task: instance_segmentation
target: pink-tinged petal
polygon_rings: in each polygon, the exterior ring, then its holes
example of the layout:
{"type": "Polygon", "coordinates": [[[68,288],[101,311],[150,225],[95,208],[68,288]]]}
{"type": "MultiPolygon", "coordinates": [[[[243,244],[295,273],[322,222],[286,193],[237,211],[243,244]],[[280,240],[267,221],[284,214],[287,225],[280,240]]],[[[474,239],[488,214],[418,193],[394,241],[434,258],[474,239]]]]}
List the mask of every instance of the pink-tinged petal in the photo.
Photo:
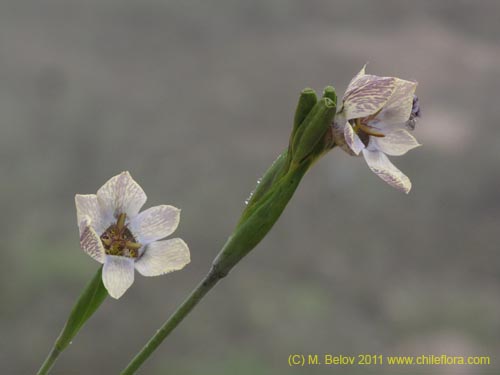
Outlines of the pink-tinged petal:
{"type": "Polygon", "coordinates": [[[342,112],[344,112],[347,120],[367,117],[375,114],[383,108],[395,91],[395,85],[396,79],[391,77],[380,77],[372,75],[361,75],[351,83],[347,89],[343,99],[343,107],[342,112]]]}
{"type": "Polygon", "coordinates": [[[123,172],[120,174],[113,177],[104,184],[97,192],[97,197],[102,210],[113,217],[117,217],[119,214],[124,213],[131,217],[136,215],[147,200],[146,194],[137,182],[133,180],[129,172],[123,172]]]}
{"type": "Polygon", "coordinates": [[[356,155],[360,155],[359,154],[365,147],[365,146],[359,137],[354,131],[352,127],[349,123],[346,123],[345,127],[344,128],[344,134],[345,140],[347,144],[356,155]]]}
{"type": "Polygon", "coordinates": [[[138,272],[145,276],[156,276],[181,269],[190,262],[190,253],[187,245],[181,238],[175,238],[167,240],[154,242],[147,246],[144,253],[140,259],[135,262],[135,266],[138,272]]]}
{"type": "Polygon", "coordinates": [[[336,146],[340,148],[348,154],[352,156],[357,156],[352,150],[347,143],[345,134],[346,130],[345,127],[347,126],[346,122],[341,113],[338,113],[335,117],[332,126],[332,136],[336,146]]]}
{"type": "Polygon", "coordinates": [[[379,151],[372,151],[365,149],[363,152],[364,157],[370,169],[382,179],[390,185],[408,194],[411,189],[411,183],[408,177],[405,175],[391,163],[385,154],[379,151]]]}
{"type": "Polygon", "coordinates": [[[94,228],[97,233],[102,234],[107,228],[111,223],[111,217],[106,218],[103,214],[96,195],[92,194],[86,195],[77,194],[75,197],[75,202],[77,213],[77,221],[79,225],[80,235],[82,234],[82,231],[86,225],[90,225],[94,228]],[[83,225],[81,224],[89,218],[90,223],[83,225]]]}
{"type": "Polygon", "coordinates": [[[134,260],[131,258],[120,256],[107,255],[103,266],[102,277],[103,282],[110,296],[116,299],[120,298],[125,292],[134,282],[134,260]]]}
{"type": "Polygon", "coordinates": [[[388,133],[383,137],[378,138],[372,137],[371,140],[376,144],[376,148],[384,153],[388,155],[394,156],[398,156],[402,155],[415,148],[421,146],[415,138],[407,131],[403,129],[395,129],[388,133]]]}
{"type": "Polygon", "coordinates": [[[173,233],[176,229],[179,223],[180,217],[180,210],[175,207],[167,205],[161,205],[159,206],[152,207],[142,212],[131,220],[129,227],[136,238],[141,244],[146,245],[151,242],[161,239],[173,233]]]}
{"type": "Polygon", "coordinates": [[[395,124],[405,124],[409,119],[412,111],[414,94],[418,83],[395,78],[395,89],[393,95],[390,97],[382,111],[376,116],[376,120],[390,125],[395,124]]]}
{"type": "Polygon", "coordinates": [[[99,262],[104,264],[105,256],[105,250],[103,246],[99,236],[91,226],[89,225],[91,221],[89,218],[83,218],[82,223],[83,228],[81,229],[80,244],[81,248],[89,255],[94,259],[99,262]]]}

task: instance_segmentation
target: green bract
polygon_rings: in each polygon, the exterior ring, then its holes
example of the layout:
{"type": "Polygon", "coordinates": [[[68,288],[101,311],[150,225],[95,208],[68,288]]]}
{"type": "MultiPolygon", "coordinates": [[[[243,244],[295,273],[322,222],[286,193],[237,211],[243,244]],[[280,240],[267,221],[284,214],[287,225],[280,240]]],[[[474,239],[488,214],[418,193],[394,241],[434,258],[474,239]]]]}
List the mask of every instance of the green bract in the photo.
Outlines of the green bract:
{"type": "Polygon", "coordinates": [[[313,163],[325,152],[333,147],[329,135],[336,110],[336,95],[333,87],[327,87],[322,98],[318,102],[315,92],[310,89],[303,90],[298,103],[288,149],[281,154],[266,172],[249,200],[236,228],[213,263],[214,272],[224,275],[259,243],[269,231],[280,216],[299,184],[302,178],[313,163]]]}

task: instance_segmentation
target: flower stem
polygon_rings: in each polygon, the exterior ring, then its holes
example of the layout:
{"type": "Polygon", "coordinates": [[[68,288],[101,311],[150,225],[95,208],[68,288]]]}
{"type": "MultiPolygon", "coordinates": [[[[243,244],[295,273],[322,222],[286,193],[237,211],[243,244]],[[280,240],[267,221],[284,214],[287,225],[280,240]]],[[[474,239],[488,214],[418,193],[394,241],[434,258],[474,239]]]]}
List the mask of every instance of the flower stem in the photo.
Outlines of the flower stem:
{"type": "Polygon", "coordinates": [[[43,363],[37,374],[40,375],[44,374],[48,374],[48,371],[51,369],[58,357],[61,352],[55,345],[43,363]]]}
{"type": "Polygon", "coordinates": [[[157,332],[153,336],[149,341],[121,373],[121,375],[133,375],[139,368],[143,364],[162,342],[192,310],[201,300],[217,283],[217,282],[226,275],[220,272],[216,268],[212,268],[210,272],[206,276],[191,293],[187,298],[169,318],[157,332]]]}
{"type": "Polygon", "coordinates": [[[279,217],[291,198],[301,179],[306,172],[311,162],[307,162],[289,173],[282,178],[276,187],[263,196],[263,206],[250,214],[248,219],[243,221],[228,240],[214,262],[211,270],[186,299],[154,335],[123,371],[120,375],[133,375],[158,347],[201,300],[218,282],[222,278],[226,276],[229,272],[249,251],[255,247],[268,232],[279,217]]]}
{"type": "Polygon", "coordinates": [[[163,341],[191,311],[199,302],[218,282],[222,278],[266,236],[283,212],[298,186],[301,180],[313,163],[325,152],[333,147],[324,141],[327,137],[336,109],[334,88],[327,88],[322,99],[318,102],[314,92],[310,90],[305,90],[301,93],[295,117],[294,124],[289,146],[270,167],[260,181],[241,216],[236,228],[214,260],[211,271],[207,275],[134,358],[120,375],[133,375],[158,347],[163,341]]]}
{"type": "Polygon", "coordinates": [[[84,324],[93,314],[102,303],[108,294],[102,282],[102,267],[100,267],[81,295],[73,308],[67,321],[64,327],[56,341],[52,349],[40,368],[37,375],[46,375],[52,367],[60,354],[64,351],[84,324]]]}

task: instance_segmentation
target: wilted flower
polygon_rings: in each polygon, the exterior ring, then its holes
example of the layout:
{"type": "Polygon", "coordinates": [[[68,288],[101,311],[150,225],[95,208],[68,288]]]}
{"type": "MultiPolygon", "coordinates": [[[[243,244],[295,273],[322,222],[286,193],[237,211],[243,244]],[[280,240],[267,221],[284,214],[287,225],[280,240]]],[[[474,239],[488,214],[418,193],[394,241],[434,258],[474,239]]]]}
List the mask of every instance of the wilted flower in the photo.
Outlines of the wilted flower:
{"type": "Polygon", "coordinates": [[[390,162],[386,155],[399,156],[418,146],[418,142],[406,129],[413,130],[415,126],[416,118],[420,116],[420,110],[417,98],[414,94],[418,82],[408,81],[393,77],[381,77],[365,74],[365,67],[352,79],[344,95],[342,105],[335,118],[333,132],[336,144],[349,153],[358,155],[361,151],[370,169],[390,185],[408,193],[411,188],[411,183],[408,177],[404,174],[390,162]]]}
{"type": "Polygon", "coordinates": [[[144,192],[137,182],[133,180],[128,172],[123,172],[107,181],[95,194],[85,195],[76,194],[75,199],[80,236],[80,243],[83,250],[93,258],[104,265],[102,273],[102,280],[109,294],[115,299],[121,297],[134,281],[134,269],[145,276],[155,276],[181,269],[190,262],[190,254],[186,243],[179,238],[158,241],[174,232],[178,225],[180,217],[180,210],[172,206],[166,205],[155,206],[139,213],[147,198],[144,192]]]}

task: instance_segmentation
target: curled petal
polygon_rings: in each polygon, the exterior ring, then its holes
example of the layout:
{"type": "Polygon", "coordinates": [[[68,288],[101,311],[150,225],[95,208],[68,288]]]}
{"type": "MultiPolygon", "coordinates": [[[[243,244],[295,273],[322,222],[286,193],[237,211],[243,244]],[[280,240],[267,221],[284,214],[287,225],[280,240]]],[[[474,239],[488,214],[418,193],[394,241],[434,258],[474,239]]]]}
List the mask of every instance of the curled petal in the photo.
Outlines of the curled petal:
{"type": "Polygon", "coordinates": [[[365,146],[359,137],[354,131],[352,127],[349,123],[346,123],[345,127],[344,128],[344,134],[345,140],[347,144],[356,155],[360,155],[359,154],[365,147],[365,146]]]}
{"type": "Polygon", "coordinates": [[[415,138],[407,131],[403,129],[395,129],[380,138],[370,137],[370,143],[374,143],[375,148],[379,150],[388,155],[397,156],[403,155],[412,149],[421,146],[415,138]]]}
{"type": "Polygon", "coordinates": [[[131,230],[141,244],[146,245],[151,242],[161,239],[173,233],[176,229],[179,223],[180,217],[180,210],[175,207],[167,205],[161,205],[159,206],[152,207],[142,212],[131,220],[130,225],[131,230]]]}
{"type": "Polygon", "coordinates": [[[333,121],[331,134],[333,138],[335,145],[339,147],[348,154],[352,156],[357,156],[354,152],[346,142],[346,137],[345,132],[350,130],[346,130],[345,127],[347,126],[344,118],[342,118],[342,114],[337,114],[333,121]]]}
{"type": "Polygon", "coordinates": [[[182,269],[187,264],[190,262],[190,253],[187,244],[180,238],[171,239],[152,243],[147,246],[143,255],[135,264],[136,269],[144,276],[155,276],[182,269]]]}
{"type": "Polygon", "coordinates": [[[375,117],[380,121],[389,125],[406,123],[409,119],[412,112],[414,94],[417,86],[417,82],[408,81],[396,78],[395,79],[395,89],[393,94],[389,99],[381,112],[375,117]]]}
{"type": "Polygon", "coordinates": [[[105,261],[102,273],[102,280],[110,296],[116,299],[120,298],[125,292],[134,282],[134,260],[131,258],[120,256],[107,255],[105,261]]]}
{"type": "Polygon", "coordinates": [[[147,200],[146,194],[137,182],[133,180],[129,172],[123,172],[120,174],[113,177],[109,180],[98,190],[97,195],[98,200],[104,212],[111,216],[115,217],[119,214],[124,213],[131,217],[136,215],[147,200]]]}
{"type": "Polygon", "coordinates": [[[343,108],[342,110],[345,114],[347,120],[366,117],[375,114],[383,108],[393,94],[396,88],[395,83],[397,78],[387,77],[380,77],[366,74],[358,76],[351,83],[347,89],[343,99],[343,108]]]}
{"type": "Polygon", "coordinates": [[[83,219],[80,240],[80,244],[82,249],[95,260],[101,263],[104,263],[105,257],[105,250],[99,237],[94,229],[89,225],[91,221],[88,217],[83,219]]]}
{"type": "Polygon", "coordinates": [[[90,224],[94,228],[97,233],[103,233],[108,226],[110,225],[110,221],[105,218],[102,212],[96,195],[95,194],[83,195],[77,194],[75,197],[75,201],[77,213],[77,219],[81,235],[84,228],[90,224]],[[90,219],[90,223],[86,222],[90,219]]]}
{"type": "Polygon", "coordinates": [[[363,152],[364,157],[370,169],[382,179],[390,185],[408,194],[411,189],[411,183],[408,177],[392,164],[384,153],[379,151],[372,151],[365,149],[363,152]]]}

